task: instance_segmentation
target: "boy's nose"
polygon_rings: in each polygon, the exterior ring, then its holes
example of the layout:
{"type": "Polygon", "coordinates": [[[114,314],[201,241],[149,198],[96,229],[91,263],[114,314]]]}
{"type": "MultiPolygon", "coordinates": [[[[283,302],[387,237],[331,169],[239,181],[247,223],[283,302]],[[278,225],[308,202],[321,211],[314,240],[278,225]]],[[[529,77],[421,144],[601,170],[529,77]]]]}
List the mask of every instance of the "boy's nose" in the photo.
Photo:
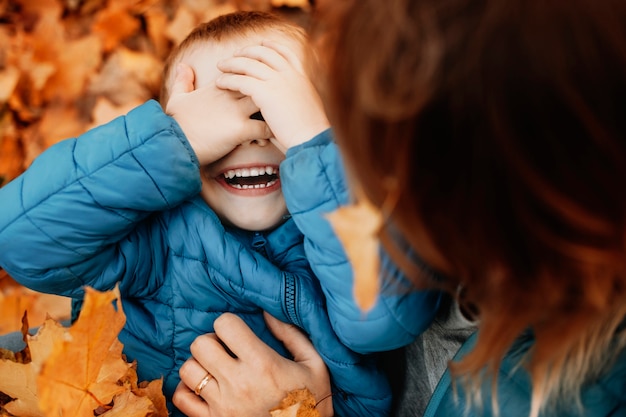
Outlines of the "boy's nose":
{"type": "Polygon", "coordinates": [[[254,139],[247,142],[248,145],[257,145],[262,147],[267,145],[269,142],[269,140],[267,139],[254,139]]]}

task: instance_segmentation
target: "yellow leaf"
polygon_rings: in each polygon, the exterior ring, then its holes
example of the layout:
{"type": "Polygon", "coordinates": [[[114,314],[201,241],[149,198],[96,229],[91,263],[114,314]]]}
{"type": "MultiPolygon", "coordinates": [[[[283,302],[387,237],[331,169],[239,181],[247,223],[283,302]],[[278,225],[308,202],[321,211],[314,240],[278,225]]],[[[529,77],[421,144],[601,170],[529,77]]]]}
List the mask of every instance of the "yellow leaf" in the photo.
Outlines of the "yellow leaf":
{"type": "Polygon", "coordinates": [[[354,289],[354,295],[356,303],[363,311],[367,311],[375,304],[379,290],[379,270],[380,266],[379,251],[379,241],[377,234],[382,224],[382,216],[379,210],[365,199],[360,199],[358,203],[350,206],[341,207],[334,212],[328,214],[327,217],[338,238],[342,244],[353,269],[354,289]]]}
{"type": "Polygon", "coordinates": [[[316,400],[312,393],[306,388],[302,389],[294,390],[287,395],[276,408],[270,410],[270,415],[273,417],[320,417],[320,415],[316,408],[316,400]]]}
{"type": "Polygon", "coordinates": [[[16,416],[25,417],[44,417],[44,413],[39,409],[37,393],[37,375],[42,366],[42,362],[48,357],[54,340],[63,338],[67,329],[50,319],[45,321],[36,335],[28,338],[28,347],[33,361],[26,363],[20,363],[10,360],[0,360],[0,374],[4,377],[0,378],[0,392],[1,392],[15,399],[4,406],[7,411],[16,416]]]}
{"type": "Polygon", "coordinates": [[[115,403],[112,409],[100,415],[102,417],[145,417],[152,414],[155,410],[153,404],[149,398],[136,395],[130,391],[127,391],[116,397],[115,403]]]}
{"type": "Polygon", "coordinates": [[[148,382],[144,387],[138,387],[132,390],[136,395],[149,398],[152,403],[155,410],[154,416],[167,416],[168,414],[165,397],[163,394],[163,379],[159,379],[148,382]]]}
{"type": "Polygon", "coordinates": [[[48,415],[90,415],[97,407],[109,404],[115,395],[122,393],[126,389],[118,383],[130,366],[121,358],[122,346],[117,337],[125,322],[125,316],[119,303],[117,312],[113,304],[113,300],[119,300],[119,290],[103,293],[86,288],[85,301],[79,318],[69,331],[68,340],[55,341],[52,352],[46,362],[38,379],[40,406],[48,415]]]}

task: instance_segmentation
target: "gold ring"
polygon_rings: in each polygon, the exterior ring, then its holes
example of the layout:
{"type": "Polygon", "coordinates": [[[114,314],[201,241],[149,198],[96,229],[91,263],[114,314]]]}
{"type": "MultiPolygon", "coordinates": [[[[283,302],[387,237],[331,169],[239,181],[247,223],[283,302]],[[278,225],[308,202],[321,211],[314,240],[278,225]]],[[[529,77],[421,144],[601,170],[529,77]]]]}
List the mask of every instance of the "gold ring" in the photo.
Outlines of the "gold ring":
{"type": "Polygon", "coordinates": [[[207,374],[198,384],[195,388],[194,391],[195,394],[199,396],[200,395],[202,390],[208,383],[213,377],[212,376],[210,373],[207,373],[207,374]]]}

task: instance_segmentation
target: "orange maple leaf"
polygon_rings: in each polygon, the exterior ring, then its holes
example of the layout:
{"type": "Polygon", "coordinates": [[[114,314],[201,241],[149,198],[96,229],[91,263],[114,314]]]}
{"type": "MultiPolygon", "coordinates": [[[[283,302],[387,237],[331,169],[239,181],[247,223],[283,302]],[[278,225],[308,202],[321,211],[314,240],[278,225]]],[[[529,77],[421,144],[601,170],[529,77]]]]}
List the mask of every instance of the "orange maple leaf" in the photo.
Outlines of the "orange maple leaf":
{"type": "Polygon", "coordinates": [[[38,406],[37,387],[37,376],[45,360],[49,356],[54,340],[62,339],[67,330],[52,319],[48,319],[43,324],[36,335],[28,338],[28,347],[32,360],[27,363],[6,359],[0,360],[0,373],[3,377],[0,381],[0,391],[13,399],[15,399],[3,406],[5,410],[15,416],[26,417],[44,417],[45,415],[38,406]]]}
{"type": "Polygon", "coordinates": [[[347,256],[353,268],[354,294],[357,305],[364,311],[372,308],[375,303],[379,290],[379,268],[380,264],[379,253],[379,240],[377,234],[382,224],[382,216],[379,210],[362,197],[356,204],[342,207],[326,215],[338,238],[343,245],[347,256]]]}
{"type": "Polygon", "coordinates": [[[96,407],[109,405],[115,395],[120,394],[126,390],[118,382],[128,371],[130,365],[122,359],[122,344],[118,341],[117,336],[125,324],[125,317],[119,302],[116,309],[113,302],[120,299],[119,290],[101,293],[86,287],[86,296],[80,317],[69,330],[68,337],[63,340],[56,341],[38,379],[40,406],[48,415],[90,415],[96,407]]]}
{"type": "MultiPolygon", "coordinates": [[[[9,415],[24,417],[41,417],[53,415],[89,416],[98,415],[104,416],[161,417],[168,415],[161,379],[139,384],[134,363],[127,363],[122,357],[122,345],[116,337],[125,323],[125,316],[118,303],[116,308],[113,301],[119,300],[119,290],[103,293],[87,288],[85,302],[80,317],[72,327],[67,328],[48,318],[34,336],[24,336],[28,346],[21,352],[0,351],[0,358],[0,416],[9,415]]],[[[21,333],[27,335],[28,324],[25,320],[21,333]]]]}

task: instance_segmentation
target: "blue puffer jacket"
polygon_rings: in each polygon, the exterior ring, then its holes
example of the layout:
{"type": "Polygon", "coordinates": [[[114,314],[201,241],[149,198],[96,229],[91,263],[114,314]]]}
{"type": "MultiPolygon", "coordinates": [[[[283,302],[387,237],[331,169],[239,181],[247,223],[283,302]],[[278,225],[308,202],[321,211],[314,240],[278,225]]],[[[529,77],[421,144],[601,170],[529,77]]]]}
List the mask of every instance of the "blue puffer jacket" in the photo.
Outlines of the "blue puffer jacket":
{"type": "Polygon", "coordinates": [[[332,133],[330,129],[307,142],[288,151],[286,160],[281,164],[281,179],[288,208],[300,230],[304,232],[306,254],[326,296],[328,313],[333,327],[341,341],[355,351],[365,353],[391,350],[409,344],[430,325],[440,304],[441,293],[433,291],[418,291],[409,283],[396,265],[382,252],[380,277],[381,294],[373,308],[364,312],[354,302],[352,269],[341,244],[333,233],[330,225],[324,216],[350,201],[345,172],[338,148],[332,139],[332,133]]]}
{"type": "MultiPolygon", "coordinates": [[[[456,417],[460,416],[475,417],[526,417],[530,416],[532,386],[530,376],[523,366],[525,356],[532,347],[534,340],[529,331],[519,338],[504,358],[498,371],[496,385],[491,378],[485,378],[480,386],[480,395],[470,392],[462,380],[454,380],[448,368],[438,383],[425,412],[423,417],[456,417]],[[494,399],[498,404],[494,408],[494,399]]],[[[626,350],[622,350],[615,362],[611,363],[608,369],[596,378],[583,386],[580,395],[580,404],[565,401],[546,407],[540,411],[538,417],[626,417],[626,350]]],[[[470,352],[475,344],[479,333],[474,333],[463,345],[453,359],[457,362],[470,352]]]]}
{"type": "MultiPolygon", "coordinates": [[[[127,322],[120,336],[129,360],[137,360],[140,380],[151,380],[163,376],[166,396],[170,398],[179,380],[178,368],[190,356],[189,347],[196,336],[213,331],[213,320],[223,312],[235,312],[266,342],[285,355],[285,350],[265,327],[262,310],[304,328],[327,363],[333,382],[335,411],[341,416],[383,416],[388,414],[391,401],[389,385],[370,357],[354,353],[341,343],[332,329],[319,281],[312,275],[303,246],[303,237],[296,224],[312,222],[304,232],[314,234],[323,218],[307,217],[307,213],[298,213],[270,233],[251,233],[224,228],[214,213],[198,195],[201,185],[197,159],[176,122],[164,114],[158,102],[150,101],[122,117],[73,139],[63,141],[45,151],[26,172],[0,190],[0,266],[22,284],[33,289],[81,299],[86,285],[102,290],[110,290],[119,282],[127,322]]],[[[300,178],[316,177],[304,165],[283,178],[283,186],[301,188],[300,178]]],[[[336,274],[333,279],[344,294],[350,292],[351,281],[336,274]]],[[[358,340],[360,331],[366,338],[371,328],[360,326],[358,318],[349,340],[358,340]]],[[[320,263],[326,286],[332,273],[346,270],[333,268],[331,259],[327,268],[320,263]]],[[[325,291],[331,298],[330,307],[344,301],[332,299],[334,286],[325,291]]],[[[310,250],[311,256],[325,251],[310,250]]]]}

